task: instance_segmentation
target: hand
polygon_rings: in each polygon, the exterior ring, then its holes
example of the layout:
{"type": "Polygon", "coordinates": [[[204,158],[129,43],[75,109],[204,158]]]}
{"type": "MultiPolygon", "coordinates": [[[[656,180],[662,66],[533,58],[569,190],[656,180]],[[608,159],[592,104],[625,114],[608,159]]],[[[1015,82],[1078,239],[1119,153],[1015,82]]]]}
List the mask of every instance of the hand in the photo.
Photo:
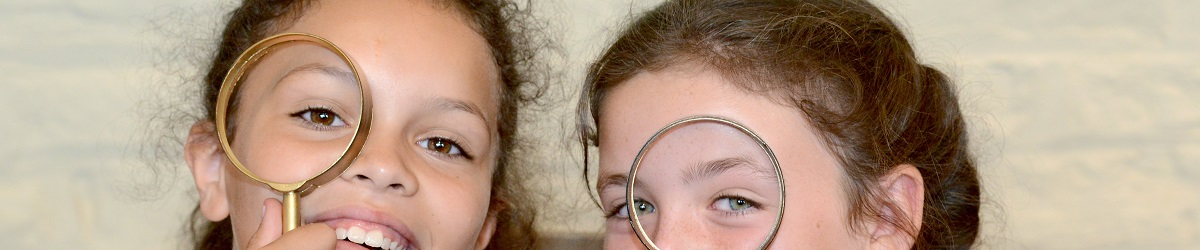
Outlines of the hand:
{"type": "Polygon", "coordinates": [[[282,233],[282,204],[276,199],[266,199],[264,203],[264,212],[258,229],[250,239],[247,248],[249,250],[290,249],[334,249],[336,242],[336,236],[333,229],[322,223],[316,223],[300,226],[286,233],[282,233]]]}

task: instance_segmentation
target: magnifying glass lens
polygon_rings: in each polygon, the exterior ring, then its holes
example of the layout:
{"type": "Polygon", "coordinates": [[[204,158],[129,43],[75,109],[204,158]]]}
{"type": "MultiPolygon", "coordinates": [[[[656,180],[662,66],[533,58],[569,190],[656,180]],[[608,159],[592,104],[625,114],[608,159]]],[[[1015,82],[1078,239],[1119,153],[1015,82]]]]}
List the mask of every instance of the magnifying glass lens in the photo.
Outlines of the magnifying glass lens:
{"type": "Polygon", "coordinates": [[[341,175],[355,159],[365,143],[371,123],[371,94],[360,72],[346,54],[329,41],[314,35],[301,33],[285,33],[266,38],[256,43],[241,54],[224,79],[215,106],[217,133],[227,158],[240,171],[248,177],[281,193],[283,205],[283,231],[289,231],[300,225],[299,210],[299,196],[341,175]]]}
{"type": "Polygon", "coordinates": [[[699,119],[670,125],[647,143],[640,153],[640,162],[634,164],[637,171],[631,171],[631,184],[627,190],[627,198],[631,193],[634,202],[629,202],[631,225],[647,247],[683,248],[757,249],[767,246],[775,233],[782,209],[782,179],[771,152],[752,132],[731,121],[717,118],[709,120],[699,119]]]}
{"type": "Polygon", "coordinates": [[[292,41],[274,45],[258,52],[259,57],[243,66],[244,72],[234,92],[227,115],[230,145],[234,153],[248,172],[264,181],[276,183],[293,183],[307,180],[319,175],[340,159],[351,143],[362,120],[362,92],[349,63],[333,51],[316,43],[303,41],[292,41]]]}

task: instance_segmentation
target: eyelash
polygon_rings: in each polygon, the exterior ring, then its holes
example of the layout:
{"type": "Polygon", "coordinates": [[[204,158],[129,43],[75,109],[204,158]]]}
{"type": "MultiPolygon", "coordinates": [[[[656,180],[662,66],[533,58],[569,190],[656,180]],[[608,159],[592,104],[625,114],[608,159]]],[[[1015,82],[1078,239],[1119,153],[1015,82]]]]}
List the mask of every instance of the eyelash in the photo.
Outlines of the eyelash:
{"type": "MultiPolygon", "coordinates": [[[[732,194],[724,194],[719,196],[712,202],[713,209],[720,211],[724,214],[730,216],[738,216],[762,209],[762,204],[746,197],[732,194]],[[731,200],[729,201],[740,200],[745,201],[745,209],[734,211],[727,211],[720,209],[716,209],[720,200],[731,200]]],[[[621,212],[627,209],[627,202],[623,202],[611,207],[605,216],[606,219],[613,219],[621,212]]],[[[657,208],[652,203],[639,199],[635,199],[635,202],[641,202],[649,205],[650,211],[652,214],[657,208]]]]}
{"type": "Polygon", "coordinates": [[[611,207],[605,215],[606,220],[607,219],[611,219],[618,215],[617,214],[622,210],[620,209],[625,209],[627,202],[622,202],[619,204],[611,207]]]}
{"type": "MultiPolygon", "coordinates": [[[[474,156],[470,153],[462,146],[456,140],[444,137],[430,137],[417,142],[418,146],[436,153],[443,156],[454,158],[462,158],[470,161],[474,160],[474,156]],[[436,143],[440,142],[449,147],[445,153],[429,148],[430,143],[436,143]]],[[[314,107],[310,106],[302,110],[290,114],[290,116],[299,119],[305,125],[314,130],[325,131],[333,130],[337,127],[343,127],[348,125],[333,126],[317,123],[312,121],[312,115],[316,115],[315,113],[320,112],[332,114],[334,121],[330,121],[333,123],[340,121],[345,125],[345,120],[340,117],[336,112],[324,107],[314,107]],[[303,117],[307,114],[311,117],[307,118],[303,117]]]]}
{"type": "Polygon", "coordinates": [[[747,198],[743,196],[731,194],[724,194],[718,196],[713,202],[713,209],[721,212],[727,215],[735,216],[744,215],[750,212],[762,209],[762,204],[751,199],[747,198]],[[727,211],[716,209],[717,203],[722,200],[726,200],[727,199],[731,201],[736,200],[743,200],[747,203],[744,204],[749,207],[742,210],[734,211],[727,211]]]}
{"type": "Polygon", "coordinates": [[[442,156],[454,158],[461,158],[470,161],[474,160],[474,156],[470,153],[462,146],[456,140],[444,137],[437,137],[436,136],[417,141],[417,145],[423,149],[428,150],[442,156]],[[448,152],[443,153],[428,147],[437,142],[433,140],[437,140],[449,147],[448,152]],[[459,153],[452,153],[456,151],[459,153]]]}
{"type": "MultiPolygon", "coordinates": [[[[627,202],[624,202],[612,207],[609,212],[605,216],[605,218],[608,219],[616,218],[620,212],[626,210],[627,206],[627,202]]],[[[651,203],[645,200],[639,199],[635,199],[635,203],[640,202],[646,204],[648,207],[649,213],[653,213],[656,211],[657,207],[651,203]]]]}
{"type": "Polygon", "coordinates": [[[344,127],[349,126],[344,119],[342,119],[340,115],[326,107],[310,106],[302,110],[289,114],[290,117],[293,117],[299,120],[306,126],[312,129],[320,131],[329,131],[339,127],[344,127]],[[305,114],[312,115],[316,115],[317,112],[332,114],[334,120],[330,123],[334,123],[340,120],[343,125],[337,126],[333,126],[321,124],[311,121],[312,117],[304,118],[305,114]]]}

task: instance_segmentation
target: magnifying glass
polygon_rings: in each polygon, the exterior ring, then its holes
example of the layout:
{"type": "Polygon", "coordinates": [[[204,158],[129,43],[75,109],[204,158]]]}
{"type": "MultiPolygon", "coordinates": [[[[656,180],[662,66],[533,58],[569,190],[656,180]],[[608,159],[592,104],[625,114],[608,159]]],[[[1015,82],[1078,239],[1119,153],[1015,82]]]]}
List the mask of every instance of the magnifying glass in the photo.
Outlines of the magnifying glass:
{"type": "Polygon", "coordinates": [[[254,44],[241,54],[224,79],[216,104],[216,129],[224,153],[234,166],[249,178],[266,185],[283,194],[283,232],[289,231],[300,225],[299,197],[342,174],[358,155],[369,132],[372,110],[370,92],[360,71],[346,53],[330,42],[315,35],[299,33],[286,33],[269,37],[254,44]]]}
{"type": "MultiPolygon", "coordinates": [[[[626,188],[626,207],[630,224],[642,244],[648,249],[659,249],[659,244],[667,244],[665,239],[697,239],[685,237],[675,237],[669,234],[690,233],[705,235],[703,239],[718,243],[702,243],[709,246],[721,245],[727,249],[764,249],[770,246],[782,222],[785,204],[785,184],[780,165],[773,151],[761,137],[744,125],[726,118],[711,116],[696,116],[678,120],[667,125],[651,136],[634,158],[626,188]],[[664,227],[676,226],[678,222],[664,222],[669,219],[685,220],[689,223],[708,223],[702,227],[688,227],[689,231],[668,230],[664,227]],[[668,196],[655,195],[656,189],[665,186],[683,187],[686,193],[668,196]],[[656,197],[651,200],[638,197],[656,197]]],[[[689,244],[700,244],[700,242],[670,242],[689,244]]]]}

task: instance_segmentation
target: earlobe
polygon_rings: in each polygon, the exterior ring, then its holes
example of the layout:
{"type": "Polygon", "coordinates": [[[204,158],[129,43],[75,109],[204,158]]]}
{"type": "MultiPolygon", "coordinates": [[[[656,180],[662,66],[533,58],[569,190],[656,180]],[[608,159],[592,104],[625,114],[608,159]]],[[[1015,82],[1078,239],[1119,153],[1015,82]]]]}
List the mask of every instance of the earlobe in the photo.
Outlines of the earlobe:
{"type": "Polygon", "coordinates": [[[498,221],[497,214],[500,212],[496,211],[490,211],[486,219],[480,232],[477,240],[475,249],[484,249],[488,246],[491,241],[490,240],[495,233],[498,221]]]}
{"type": "Polygon", "coordinates": [[[922,222],[924,201],[924,191],[923,176],[917,168],[910,164],[903,164],[895,167],[887,175],[880,179],[879,185],[886,199],[879,209],[881,218],[875,222],[871,233],[872,240],[871,249],[911,249],[914,244],[922,222]],[[897,222],[902,226],[897,226],[888,222],[897,222]]]}
{"type": "Polygon", "coordinates": [[[229,217],[229,206],[225,191],[223,172],[224,155],[220,148],[218,139],[215,134],[214,125],[211,121],[202,120],[195,123],[189,132],[185,146],[185,158],[193,177],[198,190],[201,213],[208,219],[212,221],[219,221],[229,217]]]}

